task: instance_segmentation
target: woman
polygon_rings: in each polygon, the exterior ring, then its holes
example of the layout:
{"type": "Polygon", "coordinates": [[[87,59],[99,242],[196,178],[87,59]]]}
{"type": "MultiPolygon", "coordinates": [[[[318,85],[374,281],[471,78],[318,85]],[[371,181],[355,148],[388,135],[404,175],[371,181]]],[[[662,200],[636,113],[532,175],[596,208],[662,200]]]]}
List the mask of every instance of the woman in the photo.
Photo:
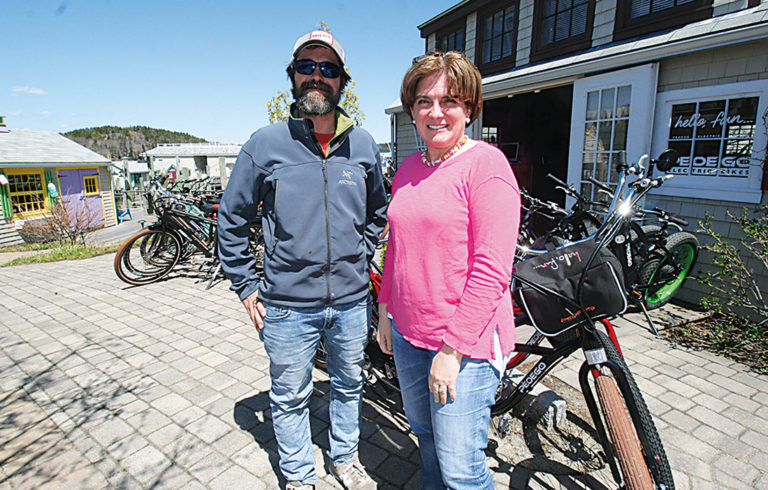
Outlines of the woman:
{"type": "Polygon", "coordinates": [[[394,354],[407,418],[420,443],[423,488],[494,488],[485,458],[490,412],[505,360],[516,342],[509,285],[519,224],[520,198],[518,186],[506,157],[494,146],[467,138],[464,130],[482,111],[481,76],[476,67],[459,52],[432,53],[417,60],[404,77],[400,97],[427,149],[406,157],[394,178],[392,196],[388,211],[390,235],[379,302],[380,319],[377,339],[383,351],[394,354]]]}

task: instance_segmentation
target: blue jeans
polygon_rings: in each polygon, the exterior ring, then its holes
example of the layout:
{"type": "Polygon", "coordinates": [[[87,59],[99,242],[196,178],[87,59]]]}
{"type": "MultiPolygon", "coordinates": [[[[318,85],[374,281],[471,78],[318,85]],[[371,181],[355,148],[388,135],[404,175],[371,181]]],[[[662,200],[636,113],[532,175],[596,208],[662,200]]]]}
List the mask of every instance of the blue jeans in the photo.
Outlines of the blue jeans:
{"type": "Polygon", "coordinates": [[[500,379],[498,374],[489,361],[463,358],[456,386],[456,400],[446,404],[436,403],[428,387],[428,379],[432,361],[437,352],[414,347],[401,335],[393,324],[393,349],[405,412],[411,428],[418,438],[421,461],[422,489],[493,489],[492,477],[486,462],[485,450],[487,446],[490,417],[490,408],[494,402],[495,394],[500,379]]]}
{"type": "Polygon", "coordinates": [[[334,463],[345,462],[352,458],[357,451],[360,432],[364,353],[367,340],[368,318],[368,298],[362,301],[341,305],[313,308],[287,307],[265,303],[266,313],[261,337],[270,360],[270,373],[271,379],[270,402],[282,473],[287,480],[311,483],[317,480],[309,419],[309,401],[313,391],[312,374],[314,358],[321,336],[325,338],[327,353],[327,366],[331,384],[329,414],[329,456],[334,463]]]}

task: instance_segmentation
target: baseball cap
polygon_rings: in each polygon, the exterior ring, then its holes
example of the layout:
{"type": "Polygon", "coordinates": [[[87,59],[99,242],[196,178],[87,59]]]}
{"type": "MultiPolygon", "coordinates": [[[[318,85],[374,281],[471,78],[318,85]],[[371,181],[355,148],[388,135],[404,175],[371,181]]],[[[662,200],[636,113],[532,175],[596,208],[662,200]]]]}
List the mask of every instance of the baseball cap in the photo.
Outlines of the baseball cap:
{"type": "Polygon", "coordinates": [[[345,56],[344,51],[340,43],[328,32],[321,30],[315,30],[299,38],[294,45],[293,54],[293,58],[295,59],[299,52],[304,48],[311,45],[318,45],[327,47],[334,51],[340,60],[342,65],[345,65],[345,56]]]}

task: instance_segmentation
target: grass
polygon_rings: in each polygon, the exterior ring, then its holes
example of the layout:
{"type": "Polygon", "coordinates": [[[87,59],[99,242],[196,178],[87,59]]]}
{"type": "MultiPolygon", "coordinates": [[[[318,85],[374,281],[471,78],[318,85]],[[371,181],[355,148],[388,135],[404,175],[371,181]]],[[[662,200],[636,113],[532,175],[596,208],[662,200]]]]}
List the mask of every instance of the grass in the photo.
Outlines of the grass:
{"type": "Polygon", "coordinates": [[[5,267],[26,264],[53,262],[67,260],[78,260],[97,256],[115,252],[121,245],[93,245],[85,246],[81,245],[59,244],[55,248],[50,248],[51,244],[47,244],[47,248],[21,248],[17,250],[8,250],[15,247],[0,248],[0,252],[17,251],[30,251],[41,250],[41,253],[36,254],[24,257],[20,257],[0,265],[0,267],[5,267]]]}
{"type": "Polygon", "coordinates": [[[24,252],[29,251],[48,250],[57,246],[64,245],[61,243],[24,243],[22,244],[0,248],[0,253],[9,252],[24,252]]]}

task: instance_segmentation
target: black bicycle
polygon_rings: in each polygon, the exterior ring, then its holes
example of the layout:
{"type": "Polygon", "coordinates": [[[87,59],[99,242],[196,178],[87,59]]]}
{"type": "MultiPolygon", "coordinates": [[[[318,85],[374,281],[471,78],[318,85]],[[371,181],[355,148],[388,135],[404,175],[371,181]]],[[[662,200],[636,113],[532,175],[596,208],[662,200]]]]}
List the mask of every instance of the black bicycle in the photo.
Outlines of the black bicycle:
{"type": "Polygon", "coordinates": [[[117,275],[123,281],[133,285],[143,285],[157,281],[168,275],[181,260],[191,257],[197,251],[212,261],[217,261],[216,254],[217,235],[215,218],[207,217],[204,213],[195,211],[195,206],[175,196],[166,196],[154,200],[154,208],[159,214],[157,221],[133,235],[118,249],[114,262],[114,268],[117,275]]]}
{"type": "MultiPolygon", "coordinates": [[[[202,187],[203,182],[197,182],[182,193],[176,193],[162,187],[162,179],[157,178],[152,181],[147,197],[149,205],[158,215],[157,221],[128,238],[117,251],[114,262],[114,270],[120,279],[132,285],[143,285],[158,281],[166,276],[180,263],[198,254],[204,256],[205,262],[201,267],[208,267],[208,289],[212,286],[220,271],[217,249],[218,238],[216,217],[220,192],[209,192],[202,187]]],[[[256,258],[258,269],[263,265],[264,242],[259,223],[254,223],[250,231],[249,250],[256,258]]]]}
{"type": "MultiPolygon", "coordinates": [[[[393,356],[382,351],[376,338],[379,319],[377,304],[378,294],[381,286],[382,270],[374,260],[370,264],[369,268],[370,282],[369,292],[370,304],[368,336],[368,340],[365,350],[365,370],[367,374],[367,383],[376,378],[389,392],[399,392],[399,384],[393,356]]],[[[327,370],[327,352],[324,339],[320,339],[314,360],[315,366],[323,370],[327,370]]]]}
{"type": "MultiPolygon", "coordinates": [[[[608,246],[621,262],[628,299],[644,311],[655,333],[655,329],[647,311],[659,308],[668,303],[680,289],[691,273],[698,257],[699,243],[695,235],[684,230],[688,224],[685,220],[659,208],[643,209],[638,201],[630,205],[626,203],[621,211],[631,218],[623,221],[622,226],[608,246]]],[[[553,176],[549,176],[563,192],[574,199],[575,203],[570,211],[560,217],[544,236],[543,240],[561,244],[582,239],[592,234],[602,224],[607,204],[601,201],[590,201],[583,196],[590,195],[593,189],[613,199],[615,189],[590,177],[581,192],[553,176]]],[[[637,168],[642,173],[644,166],[640,161],[637,168]]]]}
{"type": "Polygon", "coordinates": [[[509,412],[559,363],[581,349],[586,359],[579,372],[579,383],[613,477],[618,484],[627,489],[674,489],[674,481],[661,439],[640,391],[619,349],[612,326],[606,319],[622,311],[626,304],[621,266],[610,250],[611,244],[630,218],[627,208],[634,206],[651,189],[659,186],[671,176],[652,178],[654,166],[664,173],[674,166],[678,156],[672,151],[664,153],[658,160],[651,160],[647,169],[642,165],[619,167],[619,184],[605,219],[595,233],[577,242],[540,249],[527,249],[528,267],[518,262],[513,278],[513,286],[522,305],[527,319],[537,329],[527,343],[515,345],[516,354],[508,363],[492,411],[497,432],[504,436],[510,422],[509,412]],[[525,376],[514,382],[513,370],[530,355],[540,356],[525,376]],[[557,276],[570,267],[577,273],[570,276],[557,276]],[[546,282],[546,278],[559,277],[557,281],[546,282]],[[598,328],[599,324],[605,326],[607,333],[598,328]],[[627,182],[633,174],[637,179],[627,182]],[[550,345],[542,346],[545,338],[550,345]]]}

